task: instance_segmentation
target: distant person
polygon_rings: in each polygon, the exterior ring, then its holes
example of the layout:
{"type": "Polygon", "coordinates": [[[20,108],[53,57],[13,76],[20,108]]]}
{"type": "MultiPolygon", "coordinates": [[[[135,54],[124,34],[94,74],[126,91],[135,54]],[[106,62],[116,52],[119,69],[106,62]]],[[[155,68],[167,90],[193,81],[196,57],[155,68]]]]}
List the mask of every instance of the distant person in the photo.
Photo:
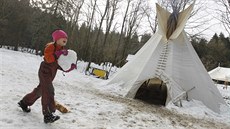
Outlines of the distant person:
{"type": "MultiPolygon", "coordinates": [[[[62,55],[67,56],[68,52],[64,47],[67,43],[67,39],[68,37],[66,33],[62,30],[55,30],[52,34],[53,42],[47,44],[44,51],[44,61],[41,62],[38,74],[39,78],[39,85],[30,93],[24,96],[23,99],[18,102],[18,104],[22,109],[25,112],[30,112],[31,110],[29,106],[33,105],[36,100],[41,97],[42,111],[42,112],[44,116],[44,122],[47,123],[51,123],[61,118],[60,117],[60,116],[54,114],[56,109],[55,105],[54,96],[54,88],[52,82],[54,80],[56,73],[58,69],[63,71],[57,62],[57,59],[62,55]]],[[[72,64],[70,69],[63,72],[68,72],[76,68],[76,64],[72,64]]]]}

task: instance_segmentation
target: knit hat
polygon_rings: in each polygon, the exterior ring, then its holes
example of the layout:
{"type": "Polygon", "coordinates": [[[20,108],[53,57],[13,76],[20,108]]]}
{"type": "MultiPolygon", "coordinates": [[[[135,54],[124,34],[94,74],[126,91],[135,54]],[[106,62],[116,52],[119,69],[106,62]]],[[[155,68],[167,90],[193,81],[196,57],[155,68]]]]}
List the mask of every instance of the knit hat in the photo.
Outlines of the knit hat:
{"type": "Polygon", "coordinates": [[[61,38],[68,38],[67,34],[65,34],[67,33],[62,30],[55,30],[52,34],[53,41],[56,41],[61,38]]]}

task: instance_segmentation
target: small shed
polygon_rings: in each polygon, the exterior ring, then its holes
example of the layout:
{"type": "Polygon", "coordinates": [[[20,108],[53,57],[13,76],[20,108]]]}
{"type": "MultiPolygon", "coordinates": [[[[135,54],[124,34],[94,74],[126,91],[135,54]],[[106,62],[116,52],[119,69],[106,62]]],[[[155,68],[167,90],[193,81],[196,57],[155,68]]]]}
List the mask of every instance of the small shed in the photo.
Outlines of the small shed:
{"type": "Polygon", "coordinates": [[[214,69],[208,72],[211,78],[216,81],[224,82],[225,85],[229,85],[227,84],[230,83],[230,68],[222,67],[219,66],[214,69]]]}

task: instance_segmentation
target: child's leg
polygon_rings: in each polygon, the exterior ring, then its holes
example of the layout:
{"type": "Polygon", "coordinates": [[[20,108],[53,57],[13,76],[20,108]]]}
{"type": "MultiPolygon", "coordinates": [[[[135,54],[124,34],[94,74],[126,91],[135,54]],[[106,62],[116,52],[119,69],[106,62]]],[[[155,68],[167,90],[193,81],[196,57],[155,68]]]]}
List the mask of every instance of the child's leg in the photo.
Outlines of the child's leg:
{"type": "Polygon", "coordinates": [[[31,93],[30,93],[24,96],[22,100],[27,106],[29,106],[33,105],[33,104],[37,99],[41,97],[41,89],[40,84],[35,88],[34,89],[31,93]]]}
{"type": "Polygon", "coordinates": [[[42,85],[42,109],[44,117],[44,122],[46,123],[50,123],[54,122],[59,119],[61,118],[57,115],[52,114],[54,113],[56,109],[54,99],[54,89],[52,83],[44,83],[47,85],[42,85]]]}
{"type": "Polygon", "coordinates": [[[56,108],[55,108],[54,93],[54,89],[52,83],[51,83],[47,85],[43,85],[42,88],[42,100],[41,98],[42,104],[42,110],[44,115],[45,115],[55,112],[56,108]]]}
{"type": "Polygon", "coordinates": [[[31,106],[39,97],[40,99],[41,93],[41,89],[39,84],[32,92],[24,96],[23,99],[18,102],[19,107],[21,107],[24,112],[29,112],[32,110],[28,107],[31,106]]]}

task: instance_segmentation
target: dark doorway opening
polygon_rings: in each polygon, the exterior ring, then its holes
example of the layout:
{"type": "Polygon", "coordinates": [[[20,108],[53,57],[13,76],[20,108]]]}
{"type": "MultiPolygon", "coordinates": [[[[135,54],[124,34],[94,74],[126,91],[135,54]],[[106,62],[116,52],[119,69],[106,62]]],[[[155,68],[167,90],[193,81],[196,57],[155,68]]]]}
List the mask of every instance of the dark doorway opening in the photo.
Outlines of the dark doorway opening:
{"type": "Polygon", "coordinates": [[[138,99],[146,102],[151,104],[160,105],[164,105],[165,107],[167,96],[167,87],[165,83],[161,80],[157,78],[154,78],[150,79],[144,82],[140,87],[137,92],[135,96],[135,99],[138,99]]]}

